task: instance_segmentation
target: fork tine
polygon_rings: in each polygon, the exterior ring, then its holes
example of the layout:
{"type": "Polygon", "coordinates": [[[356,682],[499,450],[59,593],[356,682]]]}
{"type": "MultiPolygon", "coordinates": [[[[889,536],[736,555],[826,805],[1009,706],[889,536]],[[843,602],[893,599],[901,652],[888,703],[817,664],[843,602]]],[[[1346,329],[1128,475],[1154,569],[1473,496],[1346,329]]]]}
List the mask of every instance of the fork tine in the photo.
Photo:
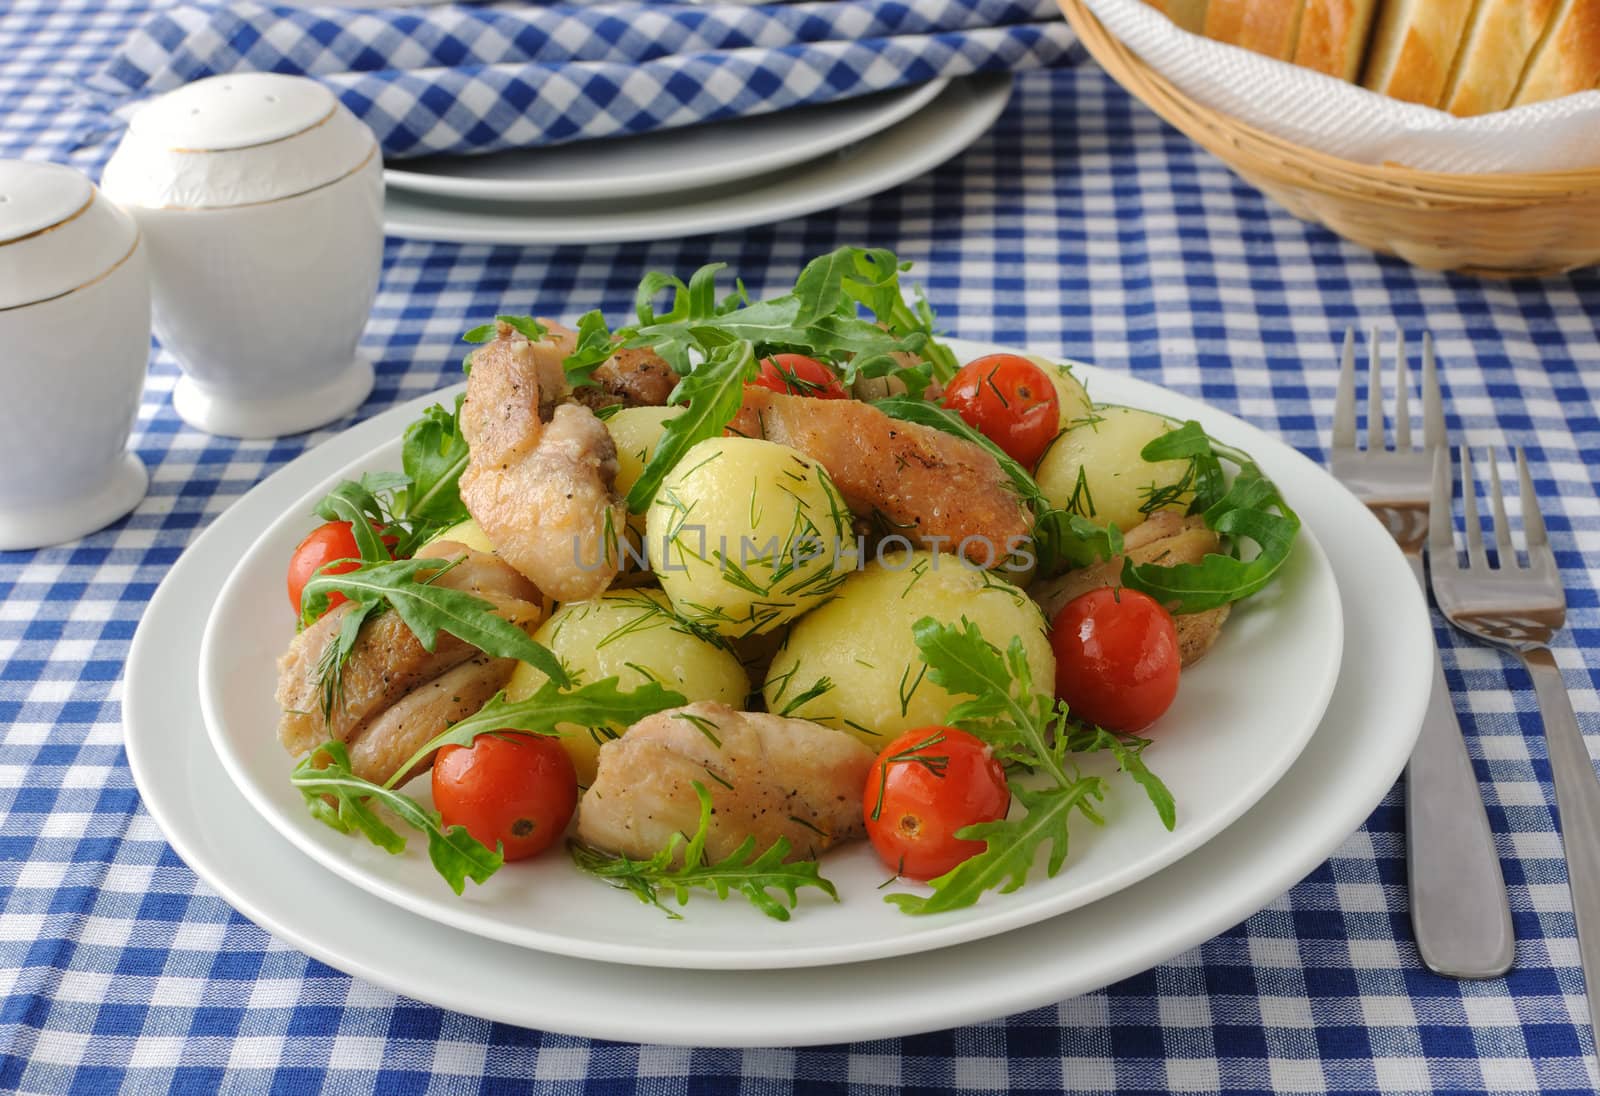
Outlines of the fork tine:
{"type": "Polygon", "coordinates": [[[1374,328],[1371,332],[1369,343],[1369,369],[1367,399],[1367,451],[1378,452],[1385,448],[1384,433],[1381,345],[1379,329],[1374,328]]]}
{"type": "Polygon", "coordinates": [[[1446,432],[1441,393],[1437,372],[1433,340],[1430,331],[1423,333],[1422,365],[1422,394],[1424,409],[1424,445],[1430,448],[1444,446],[1446,432]]]}
{"type": "Polygon", "coordinates": [[[1485,548],[1476,500],[1476,485],[1469,448],[1464,445],[1460,447],[1461,479],[1464,519],[1467,542],[1468,566],[1472,569],[1483,569],[1487,565],[1485,548]]]}
{"type": "Polygon", "coordinates": [[[1436,572],[1443,569],[1458,570],[1459,564],[1453,538],[1454,531],[1450,453],[1448,447],[1438,446],[1434,450],[1432,495],[1429,508],[1429,566],[1436,572]]]}
{"type": "Polygon", "coordinates": [[[1518,563],[1511,536],[1504,503],[1503,491],[1496,453],[1492,447],[1489,452],[1493,530],[1498,556],[1498,564],[1501,569],[1517,569],[1518,563]]]}
{"type": "Polygon", "coordinates": [[[1337,386],[1332,438],[1333,447],[1337,449],[1354,449],[1356,444],[1355,403],[1354,385],[1355,381],[1354,327],[1346,327],[1341,362],[1341,370],[1337,386]]]}
{"type": "Polygon", "coordinates": [[[1544,521],[1538,505],[1525,452],[1519,445],[1515,453],[1518,470],[1521,507],[1525,535],[1531,567],[1547,567],[1553,571],[1556,565],[1544,521]]]}
{"type": "Polygon", "coordinates": [[[1401,452],[1412,448],[1408,390],[1409,383],[1406,338],[1403,330],[1397,330],[1395,339],[1396,361],[1396,389],[1397,395],[1394,416],[1395,448],[1401,452]]]}

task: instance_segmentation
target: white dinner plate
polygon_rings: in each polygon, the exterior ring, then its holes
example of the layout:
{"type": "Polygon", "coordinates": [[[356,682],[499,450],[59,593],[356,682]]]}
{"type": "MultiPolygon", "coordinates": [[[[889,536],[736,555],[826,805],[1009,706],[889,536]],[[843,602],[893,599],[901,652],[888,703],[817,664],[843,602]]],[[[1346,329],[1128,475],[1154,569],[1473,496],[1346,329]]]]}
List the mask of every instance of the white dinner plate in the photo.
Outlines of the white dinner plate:
{"type": "Polygon", "coordinates": [[[985,133],[1005,107],[1011,88],[1011,74],[997,73],[954,80],[926,106],[896,124],[849,147],[778,172],[689,191],[600,202],[486,202],[388,189],[383,220],[388,235],[418,239],[520,245],[630,242],[677,238],[774,222],[831,208],[890,188],[927,171],[956,155],[985,133]]]}
{"type": "Polygon", "coordinates": [[[568,958],[494,942],[404,912],[319,868],[269,827],[235,790],[210,747],[198,706],[199,645],[211,598],[264,527],[325,478],[325,468],[353,461],[408,422],[428,401],[418,400],[361,424],[293,462],[217,518],[175,564],[143,614],[126,666],[123,709],[129,763],[144,803],[180,857],[239,911],[282,940],[339,969],[425,1002],[493,1020],[585,1037],[704,1046],[808,1045],[900,1036],[990,1019],[1086,993],[1160,963],[1240,922],[1301,879],[1356,829],[1394,783],[1416,739],[1429,686],[1432,640],[1426,608],[1409,568],[1379,524],[1339,485],[1304,458],[1277,470],[1309,528],[1324,546],[1339,583],[1347,642],[1339,680],[1323,722],[1300,758],[1254,809],[1203,848],[1143,882],[1061,917],[939,952],[937,963],[891,960],[794,970],[729,972],[659,971],[568,958]]]}
{"type": "Polygon", "coordinates": [[[757,116],[617,138],[576,142],[547,148],[506,151],[478,156],[436,156],[400,161],[384,170],[387,185],[414,192],[469,200],[586,202],[627,197],[654,197],[766,175],[845,148],[894,125],[929,104],[950,82],[943,79],[861,97],[757,116]]]}
{"type": "MultiPolygon", "coordinates": [[[[1336,582],[1314,534],[1304,533],[1284,571],[1267,591],[1237,607],[1207,658],[1185,671],[1177,700],[1150,733],[1157,740],[1145,755],[1178,802],[1178,826],[1166,833],[1141,791],[1112,769],[1109,755],[1084,768],[1107,774],[1112,789],[1101,805],[1107,825],[1075,824],[1067,866],[1055,878],[1044,878],[1045,849],[1041,849],[1031,882],[1015,894],[987,894],[975,907],[912,918],[884,900],[886,892],[918,888],[910,883],[883,889],[887,871],[866,841],[835,850],[821,861],[841,900],[807,894],[788,923],[759,916],[743,902],[693,901],[681,922],[583,874],[560,853],[513,866],[457,897],[436,874],[420,836],[398,856],[314,820],[288,776],[295,763],[277,742],[276,663],[294,636],[294,621],[283,603],[283,568],[309,527],[316,502],[336,481],[399,468],[399,428],[374,449],[346,465],[321,464],[325,481],[289,503],[277,519],[263,526],[216,597],[201,646],[201,706],[219,756],[249,802],[290,841],[335,874],[414,913],[501,941],[583,958],[685,969],[798,967],[875,959],[944,947],[1016,928],[1095,901],[1158,871],[1211,839],[1258,800],[1289,767],[1314,732],[1337,678],[1343,631],[1336,582]]],[[[1294,451],[1226,414],[1122,375],[1081,365],[1080,374],[1096,398],[1200,420],[1214,436],[1251,452],[1270,477],[1302,461],[1294,451]]],[[[407,787],[412,796],[431,804],[429,780],[422,778],[407,787]]],[[[951,348],[964,361],[989,349],[956,341],[951,348]]],[[[438,394],[448,406],[455,389],[438,394]]]]}

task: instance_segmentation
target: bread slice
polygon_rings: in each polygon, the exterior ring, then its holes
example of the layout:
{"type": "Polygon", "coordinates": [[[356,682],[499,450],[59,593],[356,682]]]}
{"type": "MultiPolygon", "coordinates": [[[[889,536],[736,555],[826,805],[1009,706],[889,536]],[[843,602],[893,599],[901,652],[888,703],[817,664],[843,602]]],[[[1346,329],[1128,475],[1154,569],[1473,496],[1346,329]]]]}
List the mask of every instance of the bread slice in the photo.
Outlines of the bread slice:
{"type": "Polygon", "coordinates": [[[1378,0],[1306,0],[1293,57],[1294,63],[1352,82],[1359,78],[1378,0]]]}
{"type": "Polygon", "coordinates": [[[1600,83],[1600,0],[1562,0],[1542,43],[1536,48],[1510,104],[1516,106],[1542,101],[1594,88],[1600,83]]]}
{"type": "Polygon", "coordinates": [[[1387,0],[1381,5],[1362,80],[1365,87],[1388,96],[1433,107],[1440,106],[1467,25],[1477,4],[1474,0],[1387,0]]]}
{"type": "Polygon", "coordinates": [[[1305,0],[1209,0],[1203,33],[1208,37],[1242,47],[1279,60],[1292,60],[1305,0]]]}
{"type": "Polygon", "coordinates": [[[1175,25],[1188,32],[1198,34],[1202,33],[1204,25],[1208,0],[1145,0],[1148,4],[1165,14],[1175,25]]]}
{"type": "Polygon", "coordinates": [[[1557,0],[1481,0],[1467,29],[1464,42],[1442,101],[1443,108],[1459,116],[1472,116],[1501,110],[1510,105],[1528,60],[1545,35],[1557,7],[1557,0]]]}

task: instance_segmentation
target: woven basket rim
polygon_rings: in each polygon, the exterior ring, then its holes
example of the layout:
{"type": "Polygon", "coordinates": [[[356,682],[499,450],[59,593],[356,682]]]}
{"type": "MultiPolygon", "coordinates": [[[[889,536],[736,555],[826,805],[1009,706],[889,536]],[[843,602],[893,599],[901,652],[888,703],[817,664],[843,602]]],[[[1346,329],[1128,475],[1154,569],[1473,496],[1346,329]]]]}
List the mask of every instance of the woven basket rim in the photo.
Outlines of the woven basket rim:
{"type": "Polygon", "coordinates": [[[1554,172],[1456,173],[1425,171],[1394,164],[1371,165],[1324,153],[1276,136],[1226,113],[1196,102],[1106,29],[1082,0],[1057,0],[1061,9],[1086,49],[1118,83],[1165,120],[1249,178],[1404,207],[1511,208],[1600,194],[1600,168],[1554,172]]]}

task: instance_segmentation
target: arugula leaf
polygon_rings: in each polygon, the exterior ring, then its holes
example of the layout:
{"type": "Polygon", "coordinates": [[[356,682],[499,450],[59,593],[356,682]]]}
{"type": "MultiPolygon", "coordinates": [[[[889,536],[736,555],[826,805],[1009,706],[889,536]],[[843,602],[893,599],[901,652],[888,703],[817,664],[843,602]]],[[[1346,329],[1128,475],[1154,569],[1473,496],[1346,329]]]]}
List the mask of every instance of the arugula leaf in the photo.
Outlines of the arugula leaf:
{"type": "Polygon", "coordinates": [[[1068,567],[1082,567],[1112,559],[1123,552],[1122,535],[1114,522],[1103,527],[1071,511],[1052,507],[1038,514],[1035,521],[1034,536],[1038,551],[1039,573],[1049,575],[1068,567]]]}
{"type": "Polygon", "coordinates": [[[466,520],[471,516],[460,497],[459,480],[469,461],[469,447],[460,427],[460,414],[465,394],[457,396],[453,412],[436,404],[425,409],[421,417],[408,426],[404,435],[401,459],[408,485],[395,495],[399,520],[411,526],[405,547],[418,546],[434,532],[466,520]]]}
{"type": "Polygon", "coordinates": [[[326,611],[328,595],[337,591],[359,606],[382,602],[397,612],[425,649],[434,651],[439,631],[445,631],[495,657],[515,658],[530,663],[563,686],[571,680],[555,655],[515,625],[496,615],[488,602],[461,591],[436,585],[432,582],[457,562],[434,559],[410,559],[381,563],[364,563],[359,569],[338,574],[318,574],[306,584],[302,597],[303,621],[308,624],[326,611]]]}
{"type": "Polygon", "coordinates": [[[447,745],[469,746],[481,734],[507,731],[559,738],[558,726],[565,723],[588,727],[619,724],[627,727],[658,711],[687,704],[687,698],[652,681],[625,692],[618,689],[618,678],[613,676],[575,689],[564,689],[554,681],[547,681],[527,699],[515,702],[507,701],[504,691],[496,693],[478,712],[454,724],[414,753],[384,786],[393,787],[399,779],[430,754],[447,745]]]}
{"type": "Polygon", "coordinates": [[[389,561],[392,557],[372,525],[386,525],[386,516],[376,497],[362,484],[344,480],[318,503],[315,513],[327,521],[344,521],[349,523],[362,560],[369,563],[389,561]]]}
{"type": "Polygon", "coordinates": [[[1043,787],[1016,786],[1012,793],[1025,814],[962,828],[956,836],[985,842],[985,849],[929,883],[932,895],[890,894],[885,899],[905,912],[920,915],[970,906],[991,888],[1006,894],[1024,885],[1042,848],[1049,847],[1045,873],[1053,878],[1064,865],[1069,849],[1069,823],[1075,814],[1102,823],[1095,805],[1107,792],[1102,778],[1082,775],[1071,759],[1073,750],[1111,749],[1130,776],[1143,786],[1169,830],[1175,817],[1171,794],[1141,761],[1142,740],[1069,727],[1067,707],[1048,693],[1035,692],[1021,637],[1014,637],[1004,653],[986,641],[971,621],[949,626],[925,616],[914,625],[913,634],[933,683],[966,697],[947,714],[946,721],[984,740],[1003,763],[1031,771],[1046,780],[1043,787]]]}
{"type": "Polygon", "coordinates": [[[742,340],[719,351],[681,379],[669,398],[669,403],[687,403],[686,411],[665,421],[664,431],[650,459],[627,496],[626,505],[632,513],[645,513],[665,477],[688,450],[700,441],[720,435],[738,413],[743,401],[743,385],[756,376],[757,368],[753,346],[742,340]]]}
{"type": "Polygon", "coordinates": [[[593,373],[600,365],[615,353],[613,338],[600,309],[593,309],[579,318],[575,350],[562,361],[567,383],[574,389],[595,384],[593,373]]]}
{"type": "Polygon", "coordinates": [[[481,885],[504,864],[500,850],[490,850],[460,826],[445,827],[438,811],[428,811],[411,798],[358,777],[352,772],[346,746],[331,740],[315,750],[297,765],[290,777],[315,818],[344,833],[359,833],[392,855],[406,849],[406,839],[378,815],[372,803],[383,804],[409,826],[427,835],[430,862],[458,896],[463,893],[467,878],[481,885]]]}
{"type": "Polygon", "coordinates": [[[934,317],[931,307],[919,291],[915,306],[907,304],[898,276],[911,268],[912,264],[900,262],[894,253],[885,249],[839,249],[848,252],[852,267],[841,281],[841,289],[852,300],[868,308],[877,322],[892,334],[907,339],[921,335],[925,340],[920,352],[930,368],[931,377],[947,383],[960,368],[953,352],[935,338],[934,317]]]}
{"type": "Polygon", "coordinates": [[[682,917],[662,902],[662,891],[670,893],[680,906],[687,903],[691,889],[711,890],[722,901],[734,892],[740,893],[765,915],[784,922],[798,903],[798,890],[804,886],[819,889],[838,902],[838,895],[832,883],[822,876],[816,861],[784,862],[792,847],[783,836],[757,856],[754,837],[748,837],[731,855],[715,863],[705,863],[704,848],[709,832],[713,803],[711,795],[698,780],[691,783],[701,807],[695,835],[686,841],[682,833],[674,833],[666,846],[645,861],[608,854],[576,842],[568,843],[575,864],[582,870],[632,893],[644,903],[656,906],[674,920],[682,917]],[[682,852],[682,865],[673,866],[682,852]],[[774,897],[775,890],[788,901],[774,897]]]}
{"type": "Polygon", "coordinates": [[[546,338],[548,334],[547,329],[536,319],[530,316],[508,315],[496,315],[494,322],[480,325],[471,329],[462,336],[463,341],[474,344],[486,343],[497,337],[500,325],[507,325],[530,341],[540,341],[546,338]]]}
{"type": "Polygon", "coordinates": [[[1170,565],[1124,563],[1121,584],[1150,595],[1176,613],[1201,612],[1251,596],[1270,583],[1288,559],[1300,528],[1300,519],[1248,455],[1213,442],[1197,423],[1192,422],[1148,444],[1142,452],[1145,459],[1172,459],[1158,454],[1171,453],[1188,456],[1195,462],[1197,495],[1190,512],[1200,512],[1206,526],[1234,544],[1231,555],[1208,554],[1199,562],[1170,565]],[[1218,449],[1241,467],[1232,484],[1223,489],[1218,449]],[[1237,543],[1243,539],[1256,543],[1258,551],[1254,559],[1242,560],[1237,543]]]}
{"type": "Polygon", "coordinates": [[[1162,781],[1151,772],[1142,759],[1142,753],[1151,744],[1150,740],[1132,734],[1111,731],[1096,726],[1073,729],[1068,748],[1077,753],[1092,753],[1106,750],[1112,754],[1121,770],[1145,791],[1165,828],[1170,831],[1174,828],[1176,820],[1176,802],[1162,781]]]}

